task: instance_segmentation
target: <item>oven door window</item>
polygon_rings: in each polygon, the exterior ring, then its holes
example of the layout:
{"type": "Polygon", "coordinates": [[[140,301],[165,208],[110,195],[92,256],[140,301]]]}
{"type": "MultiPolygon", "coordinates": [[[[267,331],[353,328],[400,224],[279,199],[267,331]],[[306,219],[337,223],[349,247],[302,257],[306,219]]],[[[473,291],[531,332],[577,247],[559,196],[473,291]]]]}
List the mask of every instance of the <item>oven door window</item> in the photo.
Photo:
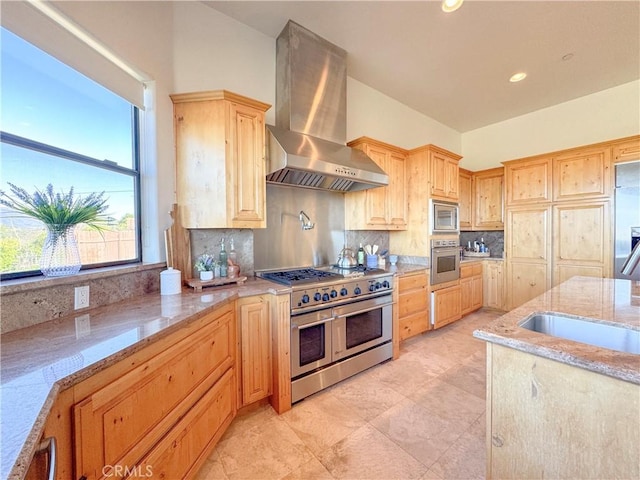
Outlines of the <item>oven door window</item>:
{"type": "Polygon", "coordinates": [[[302,367],[327,358],[325,349],[326,343],[326,324],[322,324],[299,329],[299,366],[302,367]]]}
{"type": "Polygon", "coordinates": [[[450,255],[446,256],[441,256],[437,258],[437,273],[443,273],[455,271],[456,267],[456,255],[450,255]]]}
{"type": "Polygon", "coordinates": [[[382,309],[378,308],[370,311],[347,317],[346,320],[346,346],[348,350],[358,346],[379,338],[383,337],[383,328],[382,309]]]}

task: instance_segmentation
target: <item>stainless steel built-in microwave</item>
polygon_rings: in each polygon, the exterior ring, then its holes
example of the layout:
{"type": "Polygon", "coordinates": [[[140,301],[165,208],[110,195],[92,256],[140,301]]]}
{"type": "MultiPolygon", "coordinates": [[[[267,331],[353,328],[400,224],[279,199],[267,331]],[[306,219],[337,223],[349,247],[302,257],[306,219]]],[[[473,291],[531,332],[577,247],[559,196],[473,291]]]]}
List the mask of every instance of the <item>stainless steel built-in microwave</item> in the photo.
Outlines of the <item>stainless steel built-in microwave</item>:
{"type": "Polygon", "coordinates": [[[446,202],[437,200],[430,199],[430,218],[431,234],[455,234],[459,233],[459,207],[457,203],[446,202]]]}

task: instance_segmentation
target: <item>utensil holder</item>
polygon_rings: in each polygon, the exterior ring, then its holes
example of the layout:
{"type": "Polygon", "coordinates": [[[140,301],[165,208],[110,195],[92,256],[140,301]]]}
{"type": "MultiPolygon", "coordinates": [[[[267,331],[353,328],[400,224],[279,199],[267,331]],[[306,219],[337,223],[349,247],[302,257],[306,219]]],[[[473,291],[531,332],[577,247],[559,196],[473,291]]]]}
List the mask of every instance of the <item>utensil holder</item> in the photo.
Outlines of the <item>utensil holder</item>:
{"type": "Polygon", "coordinates": [[[366,266],[369,268],[376,268],[378,265],[378,256],[376,255],[368,255],[367,253],[366,258],[366,266]]]}

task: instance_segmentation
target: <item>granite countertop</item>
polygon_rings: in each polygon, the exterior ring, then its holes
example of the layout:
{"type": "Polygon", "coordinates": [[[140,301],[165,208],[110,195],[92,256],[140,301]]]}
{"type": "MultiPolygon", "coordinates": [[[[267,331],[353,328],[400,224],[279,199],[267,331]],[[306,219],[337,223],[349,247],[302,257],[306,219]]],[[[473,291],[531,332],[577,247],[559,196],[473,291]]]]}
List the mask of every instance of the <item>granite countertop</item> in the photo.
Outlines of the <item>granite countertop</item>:
{"type": "Polygon", "coordinates": [[[640,355],[611,350],[528,330],[517,325],[530,314],[551,312],[568,314],[596,322],[619,325],[640,331],[640,285],[636,285],[632,293],[633,282],[627,280],[581,277],[574,277],[504,315],[485,327],[475,331],[474,336],[483,340],[547,358],[640,385],[640,355]]]}
{"type": "Polygon", "coordinates": [[[473,257],[463,256],[463,257],[460,262],[461,264],[475,262],[487,260],[492,261],[504,261],[504,257],[491,257],[493,256],[485,257],[473,257]]]}
{"type": "Polygon", "coordinates": [[[0,336],[1,353],[0,374],[0,479],[23,479],[41,435],[44,424],[58,393],[173,332],[235,298],[267,293],[288,294],[291,288],[260,279],[252,279],[241,285],[206,288],[201,292],[184,289],[181,294],[164,296],[157,293],[76,313],[76,314],[7,333],[0,336]]]}

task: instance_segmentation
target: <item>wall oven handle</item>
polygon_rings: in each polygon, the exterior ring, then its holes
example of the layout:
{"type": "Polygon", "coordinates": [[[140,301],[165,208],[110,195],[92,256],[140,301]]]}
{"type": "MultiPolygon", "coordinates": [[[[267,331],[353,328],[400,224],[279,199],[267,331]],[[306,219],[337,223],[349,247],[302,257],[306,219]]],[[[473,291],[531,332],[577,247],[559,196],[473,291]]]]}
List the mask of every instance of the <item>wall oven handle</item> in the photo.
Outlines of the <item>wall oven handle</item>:
{"type": "Polygon", "coordinates": [[[315,326],[328,323],[335,319],[335,317],[331,317],[329,318],[328,318],[313,322],[300,325],[298,325],[293,322],[292,321],[291,328],[293,330],[297,329],[301,330],[315,326]]]}
{"type": "Polygon", "coordinates": [[[345,318],[351,316],[360,314],[379,309],[388,306],[393,305],[393,302],[388,302],[388,303],[372,306],[366,307],[362,309],[354,311],[350,311],[343,314],[337,315],[336,319],[337,318],[345,318]]]}

